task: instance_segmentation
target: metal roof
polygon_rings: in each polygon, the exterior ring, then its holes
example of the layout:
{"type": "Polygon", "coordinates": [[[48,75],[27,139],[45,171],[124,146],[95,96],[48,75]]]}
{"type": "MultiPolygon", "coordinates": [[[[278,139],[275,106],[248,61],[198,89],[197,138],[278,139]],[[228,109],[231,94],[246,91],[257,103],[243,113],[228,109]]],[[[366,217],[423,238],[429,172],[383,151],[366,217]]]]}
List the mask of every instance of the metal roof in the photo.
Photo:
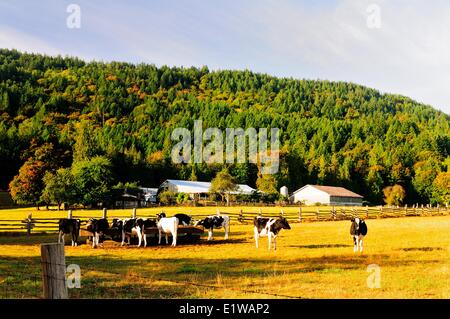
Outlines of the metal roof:
{"type": "MultiPolygon", "coordinates": [[[[169,179],[162,183],[160,187],[164,187],[164,184],[169,183],[175,186],[178,192],[189,193],[187,194],[198,193],[208,193],[211,186],[211,182],[192,181],[178,180],[169,179]]],[[[256,190],[245,184],[237,184],[237,189],[229,194],[250,194],[256,190]]]]}
{"type": "Polygon", "coordinates": [[[324,192],[330,195],[330,196],[345,197],[349,197],[362,198],[364,197],[347,189],[342,187],[327,186],[319,185],[312,185],[308,184],[299,189],[292,194],[293,195],[307,187],[312,187],[324,192]]]}

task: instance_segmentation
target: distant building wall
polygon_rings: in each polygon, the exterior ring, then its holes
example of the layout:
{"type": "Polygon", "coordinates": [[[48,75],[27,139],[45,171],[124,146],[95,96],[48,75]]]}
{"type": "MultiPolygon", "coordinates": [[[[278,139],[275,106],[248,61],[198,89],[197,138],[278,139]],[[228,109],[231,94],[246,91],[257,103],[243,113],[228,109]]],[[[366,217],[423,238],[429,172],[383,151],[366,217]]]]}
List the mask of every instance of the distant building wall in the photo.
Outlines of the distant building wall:
{"type": "Polygon", "coordinates": [[[331,196],[330,199],[330,205],[343,206],[362,206],[362,198],[351,197],[347,197],[331,196]]]}
{"type": "Polygon", "coordinates": [[[308,186],[293,194],[292,198],[294,203],[304,202],[307,205],[314,205],[315,203],[330,204],[330,196],[326,193],[315,188],[310,186],[308,186]]]}

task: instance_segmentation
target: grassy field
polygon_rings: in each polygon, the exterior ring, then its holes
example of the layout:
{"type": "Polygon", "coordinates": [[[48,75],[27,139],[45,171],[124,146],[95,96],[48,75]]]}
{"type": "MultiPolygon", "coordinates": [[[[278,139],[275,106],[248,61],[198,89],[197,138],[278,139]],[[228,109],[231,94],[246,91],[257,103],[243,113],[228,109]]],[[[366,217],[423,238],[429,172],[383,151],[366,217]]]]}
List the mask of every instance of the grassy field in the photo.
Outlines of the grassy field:
{"type": "MultiPolygon", "coordinates": [[[[229,241],[223,241],[223,232],[216,232],[214,242],[209,243],[203,238],[199,243],[180,245],[174,248],[166,246],[151,246],[146,248],[120,247],[118,243],[107,241],[104,248],[93,249],[87,245],[76,247],[66,247],[66,264],[79,264],[81,271],[81,289],[70,289],[69,293],[72,298],[300,298],[450,298],[450,216],[410,217],[390,219],[372,219],[368,221],[369,233],[365,240],[365,250],[363,254],[354,254],[349,233],[350,222],[344,221],[292,224],[292,230],[282,232],[278,239],[278,251],[267,252],[267,239],[261,239],[260,248],[256,250],[253,242],[251,225],[232,224],[229,241]],[[369,288],[366,281],[371,273],[366,268],[372,264],[378,265],[381,271],[380,288],[369,288]]],[[[30,239],[25,236],[0,236],[0,298],[35,298],[41,295],[39,243],[56,241],[56,235],[33,235],[30,239]]],[[[22,212],[14,211],[22,218],[22,212]]]]}

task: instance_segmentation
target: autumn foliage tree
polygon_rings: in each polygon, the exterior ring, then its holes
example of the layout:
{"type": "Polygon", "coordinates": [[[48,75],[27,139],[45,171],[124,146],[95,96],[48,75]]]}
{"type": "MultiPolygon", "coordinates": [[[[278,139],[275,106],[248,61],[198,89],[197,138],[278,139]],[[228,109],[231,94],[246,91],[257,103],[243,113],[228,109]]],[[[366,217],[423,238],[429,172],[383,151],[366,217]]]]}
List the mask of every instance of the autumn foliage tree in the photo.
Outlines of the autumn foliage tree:
{"type": "Polygon", "coordinates": [[[39,205],[41,201],[41,197],[44,186],[43,178],[46,168],[44,162],[38,160],[30,159],[19,169],[19,174],[15,176],[9,185],[11,196],[16,203],[24,205],[34,204],[39,210],[39,205]]]}
{"type": "Polygon", "coordinates": [[[406,195],[406,193],[404,189],[401,185],[395,184],[397,185],[385,187],[383,190],[384,196],[384,200],[387,205],[401,205],[406,195]]]}
{"type": "Polygon", "coordinates": [[[212,180],[211,184],[210,189],[209,189],[211,193],[216,193],[220,195],[223,202],[225,198],[227,202],[228,205],[229,203],[229,193],[233,191],[237,188],[237,186],[234,179],[230,174],[227,169],[223,169],[223,170],[217,173],[216,177],[212,180]]]}
{"type": "Polygon", "coordinates": [[[450,203],[450,171],[446,172],[443,172],[439,173],[433,183],[433,199],[435,203],[448,204],[450,203]]]}

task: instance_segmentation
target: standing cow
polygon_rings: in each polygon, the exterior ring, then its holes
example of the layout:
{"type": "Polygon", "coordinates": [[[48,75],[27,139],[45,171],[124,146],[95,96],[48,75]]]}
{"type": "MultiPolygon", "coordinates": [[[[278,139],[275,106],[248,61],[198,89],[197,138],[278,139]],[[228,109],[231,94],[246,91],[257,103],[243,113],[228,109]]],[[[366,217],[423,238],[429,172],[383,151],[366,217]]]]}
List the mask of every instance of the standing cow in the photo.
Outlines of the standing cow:
{"type": "Polygon", "coordinates": [[[281,229],[291,229],[289,224],[286,218],[282,217],[277,219],[271,218],[264,218],[259,216],[254,218],[254,236],[257,249],[258,247],[258,241],[259,237],[268,237],[268,248],[270,252],[272,238],[273,240],[273,246],[276,251],[276,238],[281,229]]]}
{"type": "Polygon", "coordinates": [[[64,235],[66,234],[70,234],[71,236],[72,242],[72,246],[77,246],[77,244],[81,222],[80,219],[70,219],[64,218],[59,220],[59,228],[58,243],[63,243],[64,245],[64,235]]]}
{"type": "Polygon", "coordinates": [[[99,239],[100,241],[100,236],[104,236],[105,232],[109,231],[109,224],[107,219],[105,218],[99,219],[91,218],[91,220],[90,218],[86,227],[87,231],[88,231],[92,232],[93,236],[92,241],[92,247],[95,248],[100,245],[101,247],[104,244],[100,244],[99,239]]]}
{"type": "Polygon", "coordinates": [[[350,229],[350,233],[354,242],[354,252],[357,252],[359,247],[360,252],[363,252],[363,240],[366,235],[367,235],[368,229],[366,224],[365,221],[357,217],[351,219],[352,224],[351,225],[350,229]]]}
{"type": "Polygon", "coordinates": [[[159,239],[158,244],[161,244],[161,240],[162,234],[163,232],[165,234],[166,244],[168,244],[168,234],[171,234],[173,238],[172,245],[172,246],[176,246],[177,240],[177,234],[179,222],[179,219],[176,217],[172,217],[170,218],[166,217],[165,213],[160,213],[162,214],[157,214],[157,225],[159,233],[159,239]]]}
{"type": "Polygon", "coordinates": [[[209,216],[207,217],[202,220],[197,221],[194,226],[202,226],[206,229],[208,230],[208,241],[213,240],[213,230],[214,228],[218,229],[223,227],[225,232],[224,239],[224,240],[228,240],[230,221],[230,219],[228,215],[223,215],[217,214],[219,215],[209,216]]]}

